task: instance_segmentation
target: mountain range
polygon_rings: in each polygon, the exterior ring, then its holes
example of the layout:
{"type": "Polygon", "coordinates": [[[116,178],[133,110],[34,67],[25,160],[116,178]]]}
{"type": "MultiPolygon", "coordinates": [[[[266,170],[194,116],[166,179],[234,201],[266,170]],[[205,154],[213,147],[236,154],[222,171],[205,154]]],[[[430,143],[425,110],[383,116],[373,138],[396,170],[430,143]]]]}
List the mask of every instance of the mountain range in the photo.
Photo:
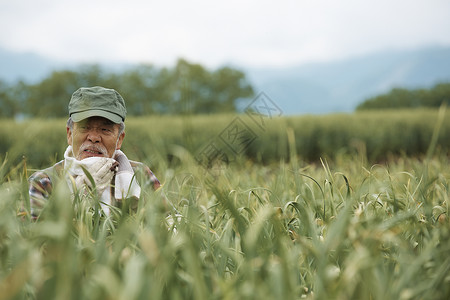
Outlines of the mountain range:
{"type": "MultiPolygon", "coordinates": [[[[387,92],[396,87],[405,88],[429,88],[438,83],[450,82],[450,47],[435,46],[411,50],[396,50],[379,52],[335,61],[303,64],[280,68],[273,68],[237,67],[244,72],[254,88],[256,93],[263,92],[282,110],[285,115],[302,114],[319,114],[337,112],[352,112],[357,105],[366,99],[387,92]]],[[[30,83],[37,82],[49,75],[51,71],[58,69],[69,69],[77,67],[74,63],[57,61],[32,53],[15,53],[0,48],[0,80],[11,83],[21,79],[30,83]]]]}
{"type": "Polygon", "coordinates": [[[255,86],[260,89],[282,108],[285,114],[293,114],[343,112],[353,111],[358,104],[371,97],[388,92],[393,88],[429,88],[438,83],[450,82],[450,48],[440,47],[431,47],[417,50],[403,51],[386,51],[363,56],[325,63],[312,63],[280,69],[249,69],[246,73],[255,86]]]}

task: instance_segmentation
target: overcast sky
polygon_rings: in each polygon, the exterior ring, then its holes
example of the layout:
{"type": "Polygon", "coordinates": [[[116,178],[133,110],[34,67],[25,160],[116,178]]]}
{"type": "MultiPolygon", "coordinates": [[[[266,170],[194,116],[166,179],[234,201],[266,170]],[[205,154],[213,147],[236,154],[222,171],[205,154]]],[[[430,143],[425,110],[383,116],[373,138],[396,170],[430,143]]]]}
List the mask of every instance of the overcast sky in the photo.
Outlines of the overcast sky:
{"type": "Polygon", "coordinates": [[[255,0],[229,0],[225,1],[203,0],[185,1],[173,0],[164,1],[136,0],[0,0],[0,47],[11,51],[32,52],[54,59],[73,62],[144,62],[159,65],[172,64],[179,57],[214,67],[228,63],[247,66],[285,66],[314,61],[325,61],[389,49],[410,49],[423,46],[438,45],[450,46],[450,1],[446,0],[327,0],[279,0],[275,1],[255,0]]]}

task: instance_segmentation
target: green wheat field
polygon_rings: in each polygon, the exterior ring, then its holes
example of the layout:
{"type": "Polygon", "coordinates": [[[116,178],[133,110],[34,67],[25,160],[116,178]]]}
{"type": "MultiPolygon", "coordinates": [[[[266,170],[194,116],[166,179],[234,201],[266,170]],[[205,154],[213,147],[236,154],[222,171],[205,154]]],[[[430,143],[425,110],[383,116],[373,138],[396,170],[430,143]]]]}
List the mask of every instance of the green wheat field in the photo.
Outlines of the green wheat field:
{"type": "Polygon", "coordinates": [[[29,216],[27,179],[33,171],[59,161],[66,146],[65,120],[32,120],[20,123],[0,119],[0,299],[346,299],[450,299],[450,232],[449,209],[450,185],[450,113],[432,110],[370,112],[321,116],[282,117],[258,121],[246,115],[194,116],[130,118],[126,123],[126,134],[123,151],[131,158],[147,163],[164,185],[158,190],[144,189],[137,213],[129,213],[125,208],[106,218],[99,214],[99,204],[95,197],[78,197],[73,201],[65,184],[57,185],[39,220],[35,223],[29,216]],[[214,160],[203,151],[213,144],[227,158],[214,160]],[[233,129],[245,129],[233,146],[233,129]]]}

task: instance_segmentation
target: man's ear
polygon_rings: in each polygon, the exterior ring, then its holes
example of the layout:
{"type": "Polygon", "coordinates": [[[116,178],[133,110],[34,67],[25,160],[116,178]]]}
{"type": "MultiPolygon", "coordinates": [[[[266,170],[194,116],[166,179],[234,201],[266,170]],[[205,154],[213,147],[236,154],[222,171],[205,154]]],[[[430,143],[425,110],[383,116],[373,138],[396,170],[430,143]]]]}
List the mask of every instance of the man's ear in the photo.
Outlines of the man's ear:
{"type": "Polygon", "coordinates": [[[121,146],[125,136],[125,132],[122,132],[119,137],[116,145],[116,150],[120,150],[121,146]]]}
{"type": "Polygon", "coordinates": [[[67,135],[67,139],[68,145],[72,145],[72,132],[70,128],[68,127],[66,127],[67,135]]]}

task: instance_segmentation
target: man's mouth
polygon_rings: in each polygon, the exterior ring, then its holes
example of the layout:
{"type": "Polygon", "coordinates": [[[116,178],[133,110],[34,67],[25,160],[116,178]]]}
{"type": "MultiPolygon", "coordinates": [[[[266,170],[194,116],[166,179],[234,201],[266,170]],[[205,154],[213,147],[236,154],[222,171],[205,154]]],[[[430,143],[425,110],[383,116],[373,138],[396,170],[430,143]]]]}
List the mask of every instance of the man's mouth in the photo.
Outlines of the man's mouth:
{"type": "Polygon", "coordinates": [[[81,156],[82,154],[82,160],[83,158],[94,157],[103,157],[105,156],[105,152],[104,152],[100,149],[93,147],[88,147],[90,148],[82,149],[81,156]]]}
{"type": "Polygon", "coordinates": [[[95,156],[99,155],[103,155],[103,153],[95,150],[90,149],[86,149],[83,151],[89,155],[93,155],[95,156]]]}
{"type": "Polygon", "coordinates": [[[107,157],[107,149],[104,147],[100,145],[90,145],[92,144],[86,145],[84,144],[80,146],[78,154],[78,159],[81,160],[90,157],[107,157]]]}

